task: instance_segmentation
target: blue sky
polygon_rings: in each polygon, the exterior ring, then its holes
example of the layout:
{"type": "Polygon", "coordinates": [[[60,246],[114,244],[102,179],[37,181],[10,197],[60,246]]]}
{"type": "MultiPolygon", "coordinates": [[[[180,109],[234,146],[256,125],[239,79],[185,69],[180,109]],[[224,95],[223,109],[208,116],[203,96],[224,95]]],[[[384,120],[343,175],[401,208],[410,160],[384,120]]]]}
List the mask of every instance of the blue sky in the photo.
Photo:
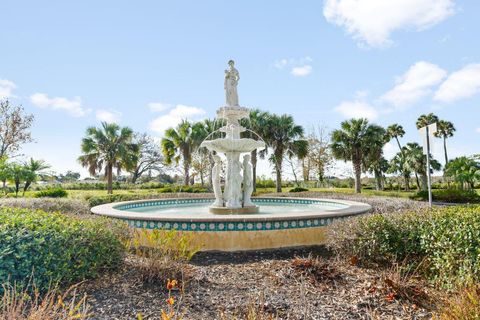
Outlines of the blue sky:
{"type": "MultiPolygon", "coordinates": [[[[242,105],[280,113],[290,113],[305,127],[321,124],[334,129],[346,118],[364,116],[381,125],[402,124],[407,132],[401,143],[420,140],[414,124],[420,114],[430,112],[453,122],[457,128],[456,136],[448,141],[451,156],[480,153],[480,43],[478,39],[480,1],[423,0],[233,1],[3,1],[0,5],[2,16],[0,23],[0,95],[22,105],[36,117],[32,132],[36,142],[25,146],[22,151],[26,155],[46,160],[58,173],[71,169],[83,172],[76,161],[80,151],[80,141],[88,125],[97,125],[102,120],[115,121],[158,137],[166,126],[177,123],[183,116],[192,119],[213,118],[216,109],[224,103],[223,72],[229,59],[234,59],[241,76],[238,89],[242,105]]],[[[388,158],[397,151],[393,143],[384,148],[388,158]]],[[[442,161],[441,148],[437,148],[436,157],[442,161]]]]}

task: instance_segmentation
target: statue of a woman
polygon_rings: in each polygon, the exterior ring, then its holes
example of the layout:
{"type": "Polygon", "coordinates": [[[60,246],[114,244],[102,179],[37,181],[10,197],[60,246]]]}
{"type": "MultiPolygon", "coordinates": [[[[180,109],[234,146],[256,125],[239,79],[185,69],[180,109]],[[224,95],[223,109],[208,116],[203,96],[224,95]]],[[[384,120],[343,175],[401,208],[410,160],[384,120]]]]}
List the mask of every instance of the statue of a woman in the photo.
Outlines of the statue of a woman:
{"type": "Polygon", "coordinates": [[[213,189],[215,197],[215,201],[213,205],[213,206],[218,207],[223,207],[224,203],[221,187],[221,180],[220,176],[222,169],[222,164],[221,159],[218,155],[214,155],[213,157],[215,163],[212,169],[212,179],[213,189]]]}
{"type": "Polygon", "coordinates": [[[231,60],[228,62],[230,69],[225,71],[225,77],[224,86],[226,93],[226,102],[227,106],[239,106],[238,96],[237,89],[237,85],[240,78],[238,70],[234,68],[234,62],[235,61],[231,60]]]}
{"type": "Polygon", "coordinates": [[[252,166],[250,162],[250,155],[246,154],[248,155],[244,155],[243,160],[243,207],[248,207],[255,206],[255,205],[251,200],[251,195],[253,191],[252,167],[252,166]]]}

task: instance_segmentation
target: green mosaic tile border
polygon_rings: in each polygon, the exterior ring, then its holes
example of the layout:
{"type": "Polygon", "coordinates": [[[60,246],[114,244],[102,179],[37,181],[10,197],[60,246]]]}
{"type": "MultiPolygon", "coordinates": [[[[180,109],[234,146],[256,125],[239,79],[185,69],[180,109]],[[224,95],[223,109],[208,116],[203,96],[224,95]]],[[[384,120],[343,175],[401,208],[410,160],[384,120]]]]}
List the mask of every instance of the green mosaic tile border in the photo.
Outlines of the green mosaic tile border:
{"type": "Polygon", "coordinates": [[[145,220],[129,219],[123,218],[122,220],[126,221],[129,226],[137,228],[170,230],[175,229],[181,231],[199,231],[212,232],[235,231],[267,231],[304,228],[319,227],[326,226],[335,221],[346,219],[351,216],[343,216],[339,217],[332,217],[288,220],[262,221],[219,221],[203,222],[173,221],[159,221],[145,220]]]}
{"type": "MultiPolygon", "coordinates": [[[[159,206],[170,206],[206,203],[210,203],[214,201],[214,199],[210,199],[178,199],[158,200],[152,201],[136,202],[115,206],[112,208],[119,210],[126,210],[134,208],[144,207],[159,206]]],[[[318,205],[327,205],[330,207],[343,208],[347,207],[345,204],[321,200],[309,199],[300,199],[278,198],[255,198],[251,200],[257,205],[273,203],[278,204],[292,204],[309,205],[313,204],[318,205]]]]}

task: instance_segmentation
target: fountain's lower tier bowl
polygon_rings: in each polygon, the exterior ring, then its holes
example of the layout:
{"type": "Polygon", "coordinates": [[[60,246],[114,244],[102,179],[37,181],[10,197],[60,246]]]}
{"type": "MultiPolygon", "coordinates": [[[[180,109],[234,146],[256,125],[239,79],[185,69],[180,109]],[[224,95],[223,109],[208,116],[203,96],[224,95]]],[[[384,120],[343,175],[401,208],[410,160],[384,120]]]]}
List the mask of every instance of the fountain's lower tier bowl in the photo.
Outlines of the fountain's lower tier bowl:
{"type": "Polygon", "coordinates": [[[253,206],[237,208],[219,207],[212,206],[209,208],[209,212],[213,214],[224,215],[233,215],[252,214],[259,213],[260,208],[258,207],[260,206],[253,206]]]}
{"type": "Polygon", "coordinates": [[[166,199],[132,201],[106,204],[94,207],[90,210],[96,214],[124,220],[130,227],[162,232],[174,229],[183,234],[189,235],[193,245],[204,251],[214,250],[227,251],[237,251],[280,248],[323,244],[327,236],[326,229],[328,224],[371,211],[371,206],[363,203],[340,200],[309,198],[264,197],[258,198],[254,197],[251,201],[261,209],[258,214],[248,214],[244,212],[223,214],[213,214],[209,210],[215,200],[210,198],[166,199]]]}

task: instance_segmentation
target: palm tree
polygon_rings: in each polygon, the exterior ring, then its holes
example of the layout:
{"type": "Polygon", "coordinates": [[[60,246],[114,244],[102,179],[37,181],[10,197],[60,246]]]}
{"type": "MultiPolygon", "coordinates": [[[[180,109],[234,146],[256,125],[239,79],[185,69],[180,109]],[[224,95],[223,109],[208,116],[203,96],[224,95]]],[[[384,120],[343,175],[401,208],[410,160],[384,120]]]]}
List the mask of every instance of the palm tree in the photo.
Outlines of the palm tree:
{"type": "Polygon", "coordinates": [[[396,141],[399,148],[400,152],[403,150],[399,141],[399,137],[403,137],[405,133],[405,132],[402,126],[398,124],[393,124],[389,126],[388,125],[386,132],[387,136],[389,139],[389,140],[394,138],[396,141]]]}
{"type": "Polygon", "coordinates": [[[435,114],[431,113],[427,114],[424,114],[419,117],[416,122],[416,126],[418,130],[419,129],[426,126],[434,123],[438,123],[439,119],[435,114]]]}
{"type": "Polygon", "coordinates": [[[174,161],[177,165],[181,160],[183,164],[184,178],[184,184],[185,186],[189,185],[190,179],[190,169],[192,161],[192,155],[198,148],[206,135],[205,134],[205,129],[202,123],[198,122],[193,124],[186,120],[184,120],[175,128],[170,128],[165,131],[165,135],[161,141],[162,151],[164,155],[166,164],[170,166],[174,161]]]}
{"type": "Polygon", "coordinates": [[[23,191],[23,195],[27,191],[33,181],[34,182],[37,178],[39,173],[43,170],[44,170],[51,167],[50,166],[42,160],[35,160],[32,158],[30,158],[29,162],[25,163],[24,166],[27,172],[28,172],[25,177],[25,182],[23,191]]]}
{"type": "MultiPolygon", "coordinates": [[[[268,112],[264,112],[257,109],[250,110],[249,120],[246,122],[246,126],[249,130],[248,135],[250,138],[258,140],[260,136],[261,138],[266,135],[267,127],[268,120],[270,116],[268,112]]],[[[252,174],[253,184],[254,191],[256,191],[256,173],[258,157],[258,152],[256,148],[255,150],[251,151],[252,174]]],[[[265,150],[261,153],[262,157],[265,153],[265,150]]]]}
{"type": "Polygon", "coordinates": [[[475,182],[480,181],[480,162],[475,159],[476,158],[463,156],[454,159],[448,163],[445,168],[445,175],[448,176],[454,177],[455,181],[459,184],[462,190],[466,185],[467,188],[474,189],[475,185],[475,182]]]}
{"type": "MultiPolygon", "coordinates": [[[[427,157],[423,152],[423,148],[417,143],[409,143],[404,147],[405,163],[406,169],[415,172],[416,180],[418,189],[427,190],[427,170],[426,166],[427,162],[427,157]],[[421,180],[421,186],[419,181],[418,176],[420,176],[421,180]]],[[[430,163],[431,169],[436,170],[441,170],[441,164],[430,156],[430,163]]]]}
{"type": "Polygon", "coordinates": [[[337,159],[347,161],[352,161],[353,168],[355,176],[355,189],[356,193],[361,193],[361,174],[365,156],[371,156],[384,146],[385,140],[384,135],[386,130],[376,125],[369,124],[367,119],[353,119],[341,122],[341,129],[334,130],[332,133],[332,143],[331,147],[333,156],[337,159]]]}
{"type": "Polygon", "coordinates": [[[444,153],[445,159],[445,166],[448,162],[448,159],[446,143],[446,139],[453,136],[456,129],[452,123],[448,121],[443,120],[439,120],[437,126],[437,130],[434,134],[434,136],[439,138],[443,138],[444,153]]]}
{"type": "Polygon", "coordinates": [[[132,170],[138,158],[139,149],[138,145],[133,142],[133,131],[127,127],[121,127],[114,123],[102,122],[100,127],[89,127],[86,131],[86,137],[82,139],[81,148],[83,154],[78,159],[82,166],[87,167],[92,176],[103,170],[107,179],[107,186],[108,194],[112,194],[113,169],[116,168],[118,173],[123,169],[132,170]]]}
{"type": "Polygon", "coordinates": [[[265,127],[269,129],[264,132],[264,138],[269,147],[273,149],[273,153],[270,159],[274,166],[276,173],[276,192],[282,192],[282,165],[284,156],[292,157],[295,156],[301,159],[308,153],[308,142],[303,139],[304,130],[302,126],[296,125],[292,116],[290,115],[277,115],[273,114],[266,119],[265,127]]]}
{"type": "Polygon", "coordinates": [[[405,158],[403,153],[405,149],[402,149],[401,152],[397,153],[390,161],[388,172],[391,173],[397,173],[397,172],[403,177],[405,186],[405,191],[409,191],[410,189],[410,180],[411,172],[405,164],[405,158]]]}

